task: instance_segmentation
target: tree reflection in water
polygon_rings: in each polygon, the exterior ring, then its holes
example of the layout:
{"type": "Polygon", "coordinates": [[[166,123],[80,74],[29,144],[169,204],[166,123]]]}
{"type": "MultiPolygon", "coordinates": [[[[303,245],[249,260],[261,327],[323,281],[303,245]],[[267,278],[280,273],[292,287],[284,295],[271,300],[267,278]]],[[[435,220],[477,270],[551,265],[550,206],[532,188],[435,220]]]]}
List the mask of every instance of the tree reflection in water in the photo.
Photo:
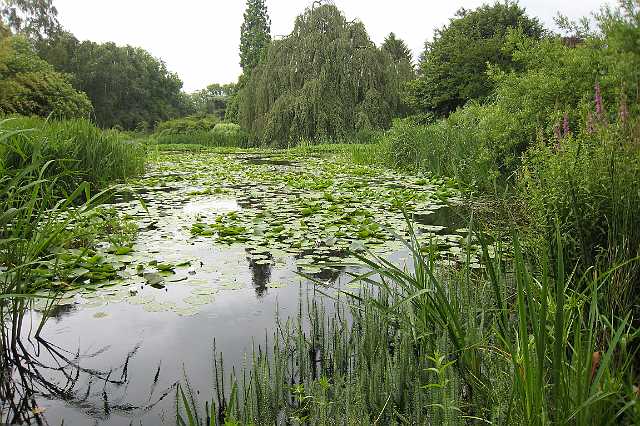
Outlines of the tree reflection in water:
{"type": "Polygon", "coordinates": [[[54,344],[42,338],[40,332],[47,317],[60,315],[64,309],[48,310],[34,331],[32,321],[32,314],[26,301],[12,300],[0,306],[0,386],[0,424],[47,424],[45,413],[37,400],[62,400],[94,418],[104,420],[114,413],[134,417],[150,410],[175,390],[177,382],[160,392],[155,391],[160,376],[161,364],[151,382],[148,400],[142,404],[133,404],[126,402],[126,391],[129,380],[129,366],[139,349],[139,344],[128,352],[123,362],[104,371],[82,367],[90,360],[98,357],[109,350],[108,346],[89,353],[82,353],[80,346],[72,351],[54,344]]]}

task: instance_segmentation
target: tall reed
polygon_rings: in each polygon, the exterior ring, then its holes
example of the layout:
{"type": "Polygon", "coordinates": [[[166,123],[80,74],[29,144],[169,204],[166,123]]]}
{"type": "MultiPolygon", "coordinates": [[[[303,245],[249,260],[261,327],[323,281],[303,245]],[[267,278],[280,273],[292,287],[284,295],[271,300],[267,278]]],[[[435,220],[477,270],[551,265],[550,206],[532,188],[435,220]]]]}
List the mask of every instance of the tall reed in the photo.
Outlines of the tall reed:
{"type": "Polygon", "coordinates": [[[15,173],[26,167],[33,166],[41,169],[46,165],[44,178],[56,178],[56,186],[58,193],[66,196],[71,193],[83,182],[87,182],[94,190],[103,188],[111,184],[142,172],[145,164],[145,150],[143,145],[129,140],[116,132],[104,132],[85,120],[46,121],[38,118],[15,117],[0,121],[0,129],[4,136],[4,150],[0,152],[5,173],[15,173]]]}
{"type": "Polygon", "coordinates": [[[348,311],[340,300],[331,313],[322,310],[316,301],[310,302],[309,318],[290,321],[279,327],[273,340],[257,347],[240,375],[232,374],[230,389],[222,385],[221,359],[217,360],[216,399],[206,406],[209,415],[184,419],[185,410],[198,412],[196,398],[178,397],[178,419],[190,425],[205,419],[212,424],[330,424],[339,419],[340,424],[462,424],[466,423],[527,424],[592,424],[631,423],[639,421],[632,360],[636,354],[631,343],[638,335],[627,317],[604,316],[597,310],[602,289],[617,269],[591,272],[575,284],[576,277],[564,269],[562,241],[558,232],[554,266],[547,260],[541,270],[532,270],[524,256],[517,235],[513,235],[512,260],[492,259],[485,244],[482,273],[473,272],[468,265],[450,272],[430,261],[427,247],[421,246],[412,228],[405,244],[412,256],[408,267],[401,267],[372,253],[359,258],[370,270],[353,278],[370,289],[359,294],[347,293],[351,306],[348,311]]]}

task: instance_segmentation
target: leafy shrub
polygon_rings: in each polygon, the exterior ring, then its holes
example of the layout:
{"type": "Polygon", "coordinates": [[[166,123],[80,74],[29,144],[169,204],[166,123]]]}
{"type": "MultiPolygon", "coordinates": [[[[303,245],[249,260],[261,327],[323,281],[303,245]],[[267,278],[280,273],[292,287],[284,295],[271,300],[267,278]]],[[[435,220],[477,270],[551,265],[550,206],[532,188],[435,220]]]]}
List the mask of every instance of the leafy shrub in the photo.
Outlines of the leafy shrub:
{"type": "Polygon", "coordinates": [[[207,132],[197,132],[184,134],[179,133],[175,134],[171,133],[160,134],[152,138],[151,141],[156,144],[163,145],[176,144],[180,145],[185,144],[190,144],[207,145],[211,144],[212,140],[211,135],[207,132]]]}
{"type": "Polygon", "coordinates": [[[156,128],[156,133],[163,135],[187,134],[208,132],[213,130],[220,122],[220,119],[214,115],[198,115],[196,116],[190,116],[171,120],[159,123],[156,128]]]}
{"type": "MultiPolygon", "coordinates": [[[[216,123],[214,127],[210,130],[192,130],[178,131],[184,122],[181,121],[178,125],[172,126],[157,133],[153,140],[157,144],[163,145],[172,144],[192,144],[216,147],[244,147],[248,145],[248,138],[246,133],[239,125],[231,123],[216,123]]],[[[195,128],[192,125],[191,129],[195,128]]]]}
{"type": "Polygon", "coordinates": [[[56,72],[52,66],[38,57],[27,40],[21,37],[0,37],[0,114],[11,114],[34,115],[45,117],[52,116],[58,118],[88,117],[92,109],[91,103],[85,94],[74,89],[66,75],[56,72]]]}
{"type": "Polygon", "coordinates": [[[217,124],[211,133],[213,137],[214,143],[217,146],[231,146],[244,147],[248,145],[248,135],[238,124],[230,123],[223,123],[225,122],[217,124]]]}

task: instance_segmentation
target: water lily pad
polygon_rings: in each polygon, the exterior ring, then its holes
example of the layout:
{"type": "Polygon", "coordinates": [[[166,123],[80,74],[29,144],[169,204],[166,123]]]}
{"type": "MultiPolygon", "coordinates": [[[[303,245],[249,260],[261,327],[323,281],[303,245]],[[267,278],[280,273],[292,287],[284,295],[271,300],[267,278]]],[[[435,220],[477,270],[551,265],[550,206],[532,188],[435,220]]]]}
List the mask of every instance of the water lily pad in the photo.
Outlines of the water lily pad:
{"type": "Polygon", "coordinates": [[[191,290],[191,293],[195,295],[212,295],[218,293],[218,290],[214,288],[195,288],[191,290]]]}
{"type": "Polygon", "coordinates": [[[153,295],[135,295],[137,296],[128,297],[127,302],[134,305],[142,305],[154,302],[155,298],[153,295]]]}
{"type": "Polygon", "coordinates": [[[287,284],[279,282],[272,282],[274,283],[269,283],[267,287],[269,288],[276,289],[283,288],[287,287],[287,284]]]}
{"type": "Polygon", "coordinates": [[[175,305],[174,303],[170,303],[164,302],[166,303],[158,302],[151,302],[143,305],[143,310],[146,312],[152,312],[156,313],[161,312],[165,312],[169,311],[173,309],[175,305]]]}
{"type": "Polygon", "coordinates": [[[183,299],[184,302],[190,305],[199,306],[205,305],[213,303],[215,299],[213,295],[192,295],[183,299]]]}
{"type": "Polygon", "coordinates": [[[225,290],[239,290],[244,288],[245,287],[241,284],[237,283],[225,283],[221,285],[221,288],[225,290]]]}
{"type": "Polygon", "coordinates": [[[193,316],[200,312],[198,308],[195,306],[191,306],[187,307],[176,307],[172,308],[172,311],[176,313],[177,315],[186,317],[189,316],[193,316]]]}
{"type": "Polygon", "coordinates": [[[142,276],[145,278],[147,284],[151,285],[152,286],[156,286],[161,284],[166,280],[163,276],[158,273],[146,273],[142,276]]]}

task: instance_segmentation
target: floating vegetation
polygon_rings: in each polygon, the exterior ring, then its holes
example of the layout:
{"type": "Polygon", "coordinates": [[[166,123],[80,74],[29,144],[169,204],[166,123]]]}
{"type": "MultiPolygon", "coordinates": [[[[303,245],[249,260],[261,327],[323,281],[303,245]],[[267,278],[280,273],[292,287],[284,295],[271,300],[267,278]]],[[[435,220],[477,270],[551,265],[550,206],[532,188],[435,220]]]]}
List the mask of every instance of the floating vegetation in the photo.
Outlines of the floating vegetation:
{"type": "MultiPolygon", "coordinates": [[[[341,269],[361,264],[354,255],[368,251],[383,255],[392,255],[403,250],[395,236],[407,233],[403,209],[416,218],[420,242],[431,257],[448,262],[463,262],[470,255],[471,264],[480,267],[477,261],[479,248],[458,216],[455,207],[460,204],[459,192],[450,181],[426,176],[413,176],[375,167],[355,166],[339,157],[303,157],[265,151],[250,154],[234,153],[163,154],[145,176],[133,182],[115,198],[113,207],[107,206],[86,220],[96,226],[117,231],[115,238],[105,233],[103,242],[60,248],[52,258],[37,265],[35,272],[39,287],[63,292],[59,304],[74,304],[90,308],[125,302],[150,313],[169,312],[184,316],[194,315],[229,292],[250,289],[252,283],[258,292],[286,288],[294,271],[334,280],[341,269]],[[270,283],[272,270],[289,271],[289,276],[270,283]],[[239,276],[239,271],[252,272],[239,276]]],[[[46,302],[36,302],[36,307],[45,308],[46,302]]]]}

